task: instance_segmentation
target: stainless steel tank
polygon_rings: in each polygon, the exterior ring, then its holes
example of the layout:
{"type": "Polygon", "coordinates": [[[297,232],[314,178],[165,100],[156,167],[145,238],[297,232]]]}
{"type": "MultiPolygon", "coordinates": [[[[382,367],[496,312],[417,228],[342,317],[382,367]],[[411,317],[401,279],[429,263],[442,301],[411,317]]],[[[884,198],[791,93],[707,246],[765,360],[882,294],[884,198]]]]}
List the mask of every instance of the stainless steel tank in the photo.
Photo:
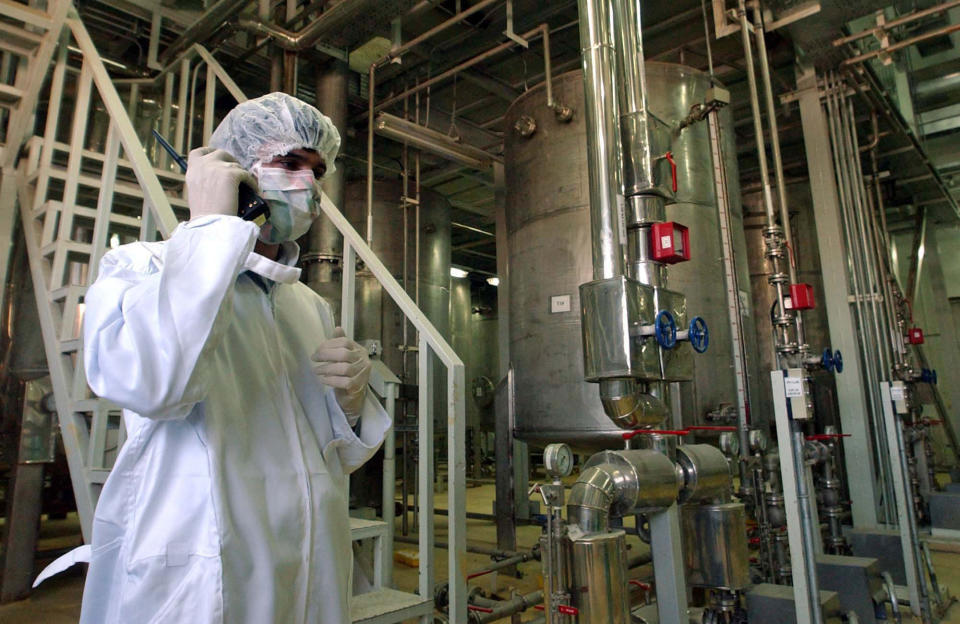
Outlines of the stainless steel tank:
{"type": "MultiPolygon", "coordinates": [[[[511,360],[516,371],[516,435],[529,442],[565,441],[583,449],[622,445],[619,431],[602,412],[596,384],[584,383],[578,286],[592,279],[588,180],[582,73],[577,70],[554,78],[554,96],[575,110],[572,122],[560,123],[546,106],[543,87],[533,88],[515,101],[506,114],[505,164],[509,245],[510,333],[511,360]],[[565,297],[569,297],[569,311],[563,311],[565,297]]],[[[694,383],[681,383],[684,424],[702,423],[705,414],[721,404],[735,404],[736,396],[725,285],[722,272],[719,228],[713,183],[713,169],[706,123],[686,128],[675,141],[673,153],[678,167],[678,201],[667,209],[667,218],[690,227],[692,259],[669,268],[668,288],[686,294],[689,313],[704,317],[710,328],[710,350],[695,358],[694,383]]],[[[710,84],[706,74],[682,65],[651,63],[646,64],[649,107],[654,114],[671,124],[686,116],[692,105],[702,101],[710,84]]],[[[731,114],[728,109],[721,114],[733,223],[732,227],[742,301],[749,301],[749,281],[739,199],[738,172],[731,114]]],[[[744,318],[752,387],[759,383],[754,364],[752,315],[744,318]]]]}
{"type": "MultiPolygon", "coordinates": [[[[420,194],[419,306],[443,337],[450,339],[450,207],[446,200],[437,193],[424,189],[420,194]]],[[[356,287],[357,297],[355,339],[380,341],[382,348],[381,360],[406,384],[417,384],[417,352],[409,349],[416,346],[416,332],[412,325],[408,326],[406,346],[403,333],[404,315],[372,275],[358,268],[356,287]]],[[[403,284],[404,260],[404,242],[407,248],[407,292],[415,299],[416,257],[415,243],[417,230],[414,206],[408,206],[406,240],[404,236],[404,211],[401,204],[402,186],[400,182],[375,180],[373,198],[374,239],[372,249],[399,282],[403,284]]],[[[363,181],[346,185],[343,213],[362,235],[366,228],[366,187],[363,181]]],[[[445,369],[434,356],[434,417],[439,422],[446,423],[445,369]]]]}
{"type": "MultiPolygon", "coordinates": [[[[829,328],[827,320],[817,237],[809,185],[807,181],[787,185],[787,193],[791,216],[791,224],[794,241],[791,252],[792,260],[796,265],[798,280],[813,285],[816,308],[803,312],[805,338],[813,354],[822,353],[823,349],[830,346],[829,328]]],[[[765,222],[762,192],[753,191],[743,195],[751,289],[754,309],[758,366],[768,381],[768,372],[777,367],[771,313],[776,300],[775,292],[769,283],[770,267],[765,257],[762,232],[765,222]]],[[[816,413],[821,424],[836,424],[835,385],[833,374],[815,374],[814,395],[816,413]]],[[[760,384],[755,394],[753,413],[755,421],[773,423],[772,401],[769,382],[760,384]]]]}
{"type": "Polygon", "coordinates": [[[494,430],[493,411],[493,389],[498,378],[498,326],[496,314],[496,287],[473,283],[471,279],[450,277],[450,334],[451,346],[464,362],[467,393],[466,406],[467,426],[489,431],[494,430]]]}

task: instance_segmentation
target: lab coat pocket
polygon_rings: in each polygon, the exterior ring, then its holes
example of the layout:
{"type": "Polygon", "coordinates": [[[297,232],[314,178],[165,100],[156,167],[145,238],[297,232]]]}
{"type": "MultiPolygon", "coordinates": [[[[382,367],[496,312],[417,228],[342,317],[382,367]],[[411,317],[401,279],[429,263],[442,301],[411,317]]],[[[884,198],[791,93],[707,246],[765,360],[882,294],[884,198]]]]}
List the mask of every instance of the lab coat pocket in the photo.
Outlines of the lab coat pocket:
{"type": "Polygon", "coordinates": [[[123,599],[125,621],[155,624],[179,624],[187,622],[208,623],[222,622],[223,608],[221,577],[221,560],[219,556],[190,555],[176,552],[176,547],[172,545],[171,553],[164,557],[155,557],[137,562],[130,570],[129,583],[123,599]]]}

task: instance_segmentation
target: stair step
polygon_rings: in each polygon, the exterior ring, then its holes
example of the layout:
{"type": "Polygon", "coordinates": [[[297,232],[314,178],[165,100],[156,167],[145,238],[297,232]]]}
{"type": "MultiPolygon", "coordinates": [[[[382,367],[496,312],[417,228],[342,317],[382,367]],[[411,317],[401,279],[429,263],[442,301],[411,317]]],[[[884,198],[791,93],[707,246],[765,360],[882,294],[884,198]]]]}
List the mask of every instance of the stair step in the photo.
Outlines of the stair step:
{"type": "Polygon", "coordinates": [[[73,338],[75,339],[65,340],[60,342],[60,351],[65,354],[78,352],[82,344],[82,338],[73,338]]]}
{"type": "Polygon", "coordinates": [[[386,624],[402,622],[407,619],[431,614],[433,610],[433,602],[432,598],[424,600],[421,596],[388,588],[381,588],[374,591],[352,597],[351,602],[351,619],[354,624],[386,624]]]}
{"type": "Polygon", "coordinates": [[[87,288],[86,286],[72,285],[67,285],[49,292],[48,298],[51,303],[63,300],[65,300],[69,295],[76,294],[77,298],[81,298],[85,295],[87,288]]]}
{"type": "Polygon", "coordinates": [[[85,399],[74,400],[71,406],[71,411],[74,413],[84,413],[93,412],[100,408],[106,401],[99,398],[89,398],[85,399]]]}
{"type": "Polygon", "coordinates": [[[41,252],[44,257],[48,257],[56,252],[59,247],[69,255],[78,255],[83,256],[88,259],[92,250],[92,244],[69,240],[65,241],[59,239],[41,248],[41,252]]]}
{"type": "Polygon", "coordinates": [[[0,15],[5,16],[17,21],[47,29],[51,26],[51,18],[49,14],[21,3],[9,0],[0,0],[0,15]]]}
{"type": "Polygon", "coordinates": [[[7,84],[0,84],[0,106],[13,107],[19,102],[23,95],[22,90],[7,84]]]}
{"type": "Polygon", "coordinates": [[[88,481],[89,483],[98,484],[103,484],[107,479],[111,471],[108,469],[94,469],[87,469],[88,481]]]}
{"type": "Polygon", "coordinates": [[[379,520],[372,520],[350,517],[350,521],[351,537],[353,541],[377,537],[382,537],[386,535],[387,531],[387,523],[379,520]]]}
{"type": "Polygon", "coordinates": [[[0,50],[4,50],[20,56],[27,57],[32,54],[42,41],[42,35],[32,32],[26,30],[9,23],[0,21],[0,50]]]}
{"type": "MultiPolygon", "coordinates": [[[[141,188],[136,185],[118,181],[115,185],[114,190],[114,194],[141,199],[145,198],[141,188]]],[[[100,179],[95,177],[81,174],[78,178],[79,183],[86,187],[99,189],[101,183],[100,179]]],[[[66,180],[67,176],[65,168],[51,166],[49,173],[51,178],[62,180],[66,180]]],[[[172,207],[177,208],[188,209],[188,205],[186,201],[180,198],[167,195],[167,198],[172,207]]]]}

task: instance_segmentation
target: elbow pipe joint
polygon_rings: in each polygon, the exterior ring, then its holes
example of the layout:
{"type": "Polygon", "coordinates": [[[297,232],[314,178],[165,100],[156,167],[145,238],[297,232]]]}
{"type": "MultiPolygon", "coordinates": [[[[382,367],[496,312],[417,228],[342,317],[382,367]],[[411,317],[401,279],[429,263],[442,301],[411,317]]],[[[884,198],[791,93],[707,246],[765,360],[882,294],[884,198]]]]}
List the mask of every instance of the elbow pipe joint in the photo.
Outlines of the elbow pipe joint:
{"type": "Polygon", "coordinates": [[[684,478],[674,463],[665,455],[657,451],[645,449],[634,449],[621,451],[604,451],[591,456],[571,491],[567,507],[568,519],[585,532],[597,532],[609,529],[609,518],[661,511],[676,502],[684,478]]]}
{"type": "Polygon", "coordinates": [[[655,427],[664,421],[669,414],[666,405],[658,398],[644,391],[642,387],[634,379],[628,378],[621,379],[604,379],[600,381],[600,396],[604,411],[609,418],[620,428],[629,430],[633,429],[655,427]]]}

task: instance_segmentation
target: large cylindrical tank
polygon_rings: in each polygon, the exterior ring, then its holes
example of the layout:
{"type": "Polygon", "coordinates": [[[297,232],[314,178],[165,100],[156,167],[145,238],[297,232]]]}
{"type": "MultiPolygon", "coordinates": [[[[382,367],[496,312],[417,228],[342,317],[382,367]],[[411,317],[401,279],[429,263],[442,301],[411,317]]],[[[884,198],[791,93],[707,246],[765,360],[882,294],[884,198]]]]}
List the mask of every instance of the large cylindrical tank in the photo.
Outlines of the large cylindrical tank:
{"type": "MultiPolygon", "coordinates": [[[[793,240],[791,257],[796,266],[798,281],[812,285],[817,306],[802,313],[806,342],[815,355],[830,345],[829,328],[827,320],[817,237],[809,185],[807,181],[787,185],[787,191],[793,240]]],[[[769,282],[770,268],[765,255],[762,231],[766,224],[762,191],[752,191],[743,195],[743,200],[752,298],[756,323],[756,342],[758,350],[760,370],[766,372],[777,367],[771,314],[775,307],[776,294],[769,282]]],[[[814,389],[817,415],[822,424],[835,424],[835,385],[832,374],[817,374],[814,389]]],[[[772,401],[769,383],[758,386],[753,413],[757,421],[773,422],[772,401]]]]}
{"type": "MultiPolygon", "coordinates": [[[[424,189],[420,193],[419,240],[419,297],[420,307],[442,336],[449,339],[450,333],[450,206],[440,194],[424,189]]],[[[418,384],[417,369],[416,332],[412,325],[408,325],[406,342],[404,346],[404,315],[372,275],[362,270],[357,270],[357,287],[355,339],[380,341],[382,348],[381,360],[406,384],[418,384]]],[[[416,207],[408,204],[406,238],[404,234],[404,210],[402,202],[402,183],[393,181],[375,181],[373,196],[374,235],[372,249],[397,280],[403,285],[405,241],[407,261],[407,289],[412,299],[417,296],[415,285],[417,260],[416,241],[417,232],[416,207]]],[[[366,231],[366,184],[362,181],[347,184],[343,212],[354,227],[362,234],[366,231]]],[[[434,417],[439,422],[446,423],[445,369],[434,356],[434,417]]]]}
{"type": "Polygon", "coordinates": [[[464,362],[467,394],[466,405],[467,426],[487,431],[494,431],[493,410],[493,390],[498,378],[498,333],[496,288],[485,283],[478,283],[466,277],[462,278],[450,277],[450,330],[451,346],[464,362]]]}
{"type": "MultiPolygon", "coordinates": [[[[622,445],[619,431],[602,412],[597,386],[583,381],[582,350],[578,286],[593,279],[582,72],[576,71],[553,78],[554,97],[576,111],[570,123],[559,122],[545,104],[543,87],[530,90],[513,103],[506,115],[505,161],[510,273],[510,358],[516,372],[516,435],[529,442],[565,441],[582,448],[622,445]],[[563,297],[570,297],[568,312],[563,297]]],[[[725,281],[723,275],[708,130],[705,121],[685,129],[674,141],[673,152],[678,168],[677,202],[667,207],[667,218],[690,227],[692,261],[669,267],[668,288],[686,294],[689,313],[704,317],[710,326],[710,347],[706,354],[695,357],[694,383],[681,383],[684,424],[702,423],[705,414],[722,404],[735,405],[736,395],[725,281]]],[[[689,67],[662,63],[646,64],[649,110],[672,125],[687,115],[692,105],[703,101],[710,83],[707,75],[689,67]]],[[[739,195],[738,172],[731,113],[727,109],[721,113],[734,242],[742,301],[750,299],[739,195]]],[[[752,386],[756,385],[753,318],[747,315],[744,319],[752,386]]]]}

